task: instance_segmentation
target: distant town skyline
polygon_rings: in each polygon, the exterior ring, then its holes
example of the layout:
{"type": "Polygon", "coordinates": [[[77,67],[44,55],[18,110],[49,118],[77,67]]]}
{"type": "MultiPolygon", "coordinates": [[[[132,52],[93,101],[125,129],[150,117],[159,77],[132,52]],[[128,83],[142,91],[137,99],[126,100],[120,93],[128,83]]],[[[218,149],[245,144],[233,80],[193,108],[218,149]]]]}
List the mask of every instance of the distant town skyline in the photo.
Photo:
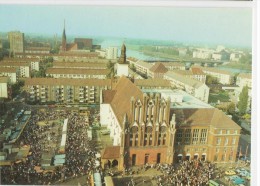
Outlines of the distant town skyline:
{"type": "Polygon", "coordinates": [[[194,8],[168,7],[144,7],[104,6],[90,6],[84,5],[80,6],[76,5],[71,6],[65,5],[60,6],[48,5],[0,5],[0,19],[1,25],[0,32],[6,32],[18,30],[25,33],[36,33],[45,35],[52,35],[56,34],[60,38],[62,33],[64,20],[66,20],[66,32],[67,36],[95,37],[110,37],[133,38],[175,41],[177,42],[190,43],[218,44],[241,47],[252,47],[252,12],[251,8],[194,8]]]}

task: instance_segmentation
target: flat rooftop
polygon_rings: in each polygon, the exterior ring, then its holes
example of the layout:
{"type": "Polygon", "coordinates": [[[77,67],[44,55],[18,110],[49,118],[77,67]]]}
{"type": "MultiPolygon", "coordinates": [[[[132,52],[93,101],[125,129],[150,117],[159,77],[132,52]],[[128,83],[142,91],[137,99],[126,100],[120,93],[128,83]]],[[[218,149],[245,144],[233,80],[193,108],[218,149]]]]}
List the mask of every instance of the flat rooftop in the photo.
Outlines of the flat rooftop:
{"type": "Polygon", "coordinates": [[[163,98],[166,99],[170,98],[171,100],[171,108],[185,109],[186,108],[215,108],[210,105],[209,104],[202,101],[189,94],[184,91],[176,89],[141,89],[142,92],[147,93],[160,93],[163,98]]]}

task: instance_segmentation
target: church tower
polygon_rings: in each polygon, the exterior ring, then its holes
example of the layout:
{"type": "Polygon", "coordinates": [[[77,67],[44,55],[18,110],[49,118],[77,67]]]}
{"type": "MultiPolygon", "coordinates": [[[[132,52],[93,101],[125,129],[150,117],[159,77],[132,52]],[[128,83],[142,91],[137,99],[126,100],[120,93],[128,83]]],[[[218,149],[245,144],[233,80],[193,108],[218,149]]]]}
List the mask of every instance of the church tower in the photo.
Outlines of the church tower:
{"type": "Polygon", "coordinates": [[[66,51],[66,44],[67,46],[66,39],[65,26],[65,19],[64,21],[64,27],[62,37],[62,42],[61,51],[64,52],[66,51]]]}
{"type": "Polygon", "coordinates": [[[126,47],[124,43],[123,44],[121,48],[121,54],[118,62],[120,63],[118,64],[125,64],[126,62],[126,47]]]}
{"type": "Polygon", "coordinates": [[[119,77],[124,76],[128,76],[129,74],[127,61],[126,63],[126,47],[124,43],[121,48],[121,54],[117,64],[116,65],[116,75],[119,77]]]}

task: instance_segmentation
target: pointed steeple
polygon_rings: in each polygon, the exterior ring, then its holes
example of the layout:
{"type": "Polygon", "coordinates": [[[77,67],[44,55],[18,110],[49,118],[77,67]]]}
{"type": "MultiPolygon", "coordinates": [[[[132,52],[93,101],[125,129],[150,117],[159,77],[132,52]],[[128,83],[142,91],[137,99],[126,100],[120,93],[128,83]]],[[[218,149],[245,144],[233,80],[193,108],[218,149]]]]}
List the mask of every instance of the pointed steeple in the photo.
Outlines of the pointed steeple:
{"type": "Polygon", "coordinates": [[[124,43],[123,44],[121,48],[121,54],[119,60],[119,64],[125,64],[126,62],[126,47],[124,43]]]}
{"type": "Polygon", "coordinates": [[[62,46],[61,50],[64,51],[66,51],[66,44],[67,46],[66,42],[66,38],[65,25],[65,18],[64,21],[64,27],[62,37],[62,46]]]}

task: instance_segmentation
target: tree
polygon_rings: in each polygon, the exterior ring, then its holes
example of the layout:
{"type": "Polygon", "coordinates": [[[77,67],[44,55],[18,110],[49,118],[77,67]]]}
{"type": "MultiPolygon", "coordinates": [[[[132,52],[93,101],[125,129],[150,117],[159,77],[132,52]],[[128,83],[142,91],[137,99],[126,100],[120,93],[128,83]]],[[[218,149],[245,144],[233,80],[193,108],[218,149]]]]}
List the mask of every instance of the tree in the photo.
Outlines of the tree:
{"type": "Polygon", "coordinates": [[[107,74],[107,78],[110,78],[115,76],[115,72],[114,63],[113,64],[110,60],[107,65],[107,69],[109,69],[109,73],[107,74]]]}
{"type": "Polygon", "coordinates": [[[233,115],[235,112],[235,103],[231,102],[227,107],[227,113],[231,115],[233,115]]]}
{"type": "Polygon", "coordinates": [[[212,75],[207,75],[206,78],[206,84],[209,85],[214,84],[218,84],[219,82],[216,77],[210,76],[212,75]]]}
{"type": "Polygon", "coordinates": [[[132,65],[131,63],[130,68],[131,69],[135,72],[136,72],[136,68],[133,63],[132,65]]]}
{"type": "Polygon", "coordinates": [[[240,93],[239,97],[238,108],[239,112],[241,115],[246,113],[247,108],[248,104],[248,87],[246,86],[244,86],[241,93],[240,93]]]}

